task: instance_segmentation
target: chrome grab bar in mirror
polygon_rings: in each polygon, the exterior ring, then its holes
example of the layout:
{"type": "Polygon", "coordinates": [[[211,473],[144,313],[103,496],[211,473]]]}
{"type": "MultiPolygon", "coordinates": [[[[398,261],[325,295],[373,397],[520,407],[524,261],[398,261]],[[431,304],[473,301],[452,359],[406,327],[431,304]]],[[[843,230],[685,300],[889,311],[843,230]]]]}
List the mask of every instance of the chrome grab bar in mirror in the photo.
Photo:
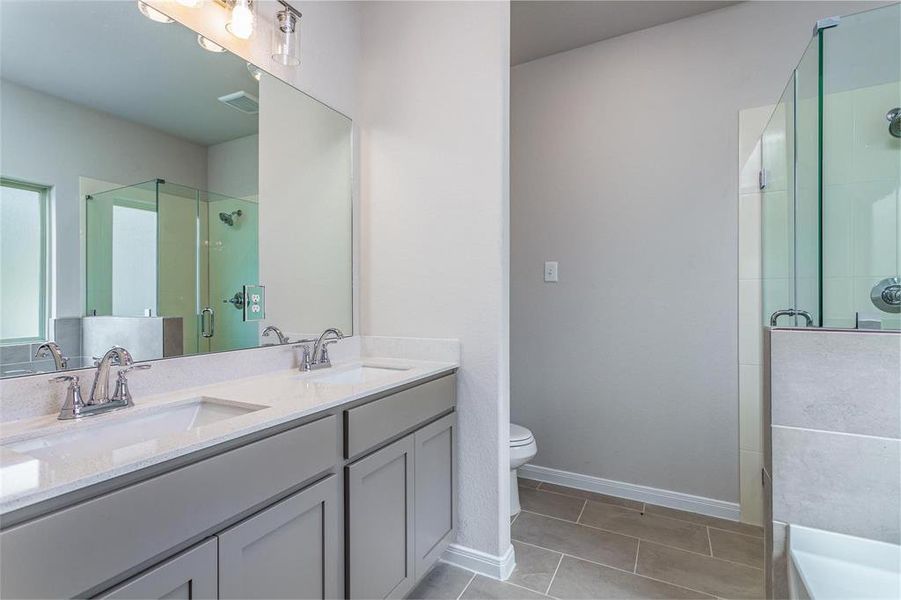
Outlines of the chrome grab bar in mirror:
{"type": "Polygon", "coordinates": [[[778,327],[778,319],[783,316],[803,316],[806,322],[806,327],[813,327],[813,320],[811,315],[806,311],[798,309],[784,309],[775,311],[771,316],[770,321],[770,327],[778,327]]]}

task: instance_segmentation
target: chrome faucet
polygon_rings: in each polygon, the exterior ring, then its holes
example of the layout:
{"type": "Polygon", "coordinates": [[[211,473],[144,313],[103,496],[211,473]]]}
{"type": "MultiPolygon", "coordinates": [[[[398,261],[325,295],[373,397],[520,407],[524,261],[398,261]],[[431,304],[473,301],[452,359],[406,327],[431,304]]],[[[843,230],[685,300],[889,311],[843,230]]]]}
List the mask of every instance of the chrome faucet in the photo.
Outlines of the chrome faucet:
{"type": "Polygon", "coordinates": [[[303,347],[303,355],[300,370],[305,371],[315,370],[332,367],[327,348],[328,345],[335,343],[346,336],[338,328],[328,328],[316,340],[310,339],[301,340],[297,343],[303,347]],[[313,343],[312,350],[305,344],[313,343]]]}
{"type": "Polygon", "coordinates": [[[56,370],[65,370],[68,366],[68,358],[63,356],[60,346],[55,342],[49,339],[48,341],[40,345],[35,352],[34,359],[45,358],[49,355],[53,358],[56,370]]]}
{"type": "Polygon", "coordinates": [[[262,331],[261,336],[264,337],[269,337],[270,333],[274,333],[278,340],[278,345],[283,345],[289,343],[289,339],[287,335],[286,337],[279,328],[273,325],[269,325],[262,331]]]}
{"type": "Polygon", "coordinates": [[[107,351],[102,358],[98,361],[95,376],[88,401],[88,405],[101,404],[106,403],[110,401],[109,392],[109,379],[110,369],[114,364],[117,366],[129,367],[133,364],[133,360],[130,354],[126,349],[116,346],[107,351]]]}
{"type": "Polygon", "coordinates": [[[59,420],[69,420],[103,413],[133,406],[132,397],[128,388],[127,373],[133,370],[144,370],[152,368],[149,364],[134,365],[130,353],[122,347],[113,347],[98,360],[95,376],[90,395],[87,401],[83,400],[78,376],[62,376],[51,378],[50,382],[68,382],[67,396],[59,415],[59,420]],[[113,395],[109,396],[109,384],[110,370],[112,366],[125,367],[118,371],[116,385],[113,395]]]}

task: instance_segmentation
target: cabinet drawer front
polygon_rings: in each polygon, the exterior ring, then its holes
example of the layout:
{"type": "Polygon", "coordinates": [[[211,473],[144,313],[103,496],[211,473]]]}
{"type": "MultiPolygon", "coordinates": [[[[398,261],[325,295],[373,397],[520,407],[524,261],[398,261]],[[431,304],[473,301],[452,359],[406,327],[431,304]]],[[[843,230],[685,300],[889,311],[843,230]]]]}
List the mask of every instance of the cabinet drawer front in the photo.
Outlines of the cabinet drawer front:
{"type": "Polygon", "coordinates": [[[353,458],[393,437],[413,428],[452,409],[455,404],[455,375],[450,375],[345,411],[346,434],[345,447],[345,458],[353,458]]]}
{"type": "Polygon", "coordinates": [[[289,497],[219,534],[219,597],[223,599],[334,598],[337,594],[337,514],[338,494],[335,475],[289,497]]]}
{"type": "Polygon", "coordinates": [[[190,600],[211,600],[217,598],[217,542],[214,537],[149,570],[120,586],[100,596],[103,600],[183,599],[190,600]]]}
{"type": "Polygon", "coordinates": [[[0,596],[7,598],[61,598],[84,594],[115,578],[128,576],[149,565],[170,549],[208,531],[280,493],[336,466],[337,430],[336,417],[330,416],[229,451],[3,531],[0,535],[0,596]]]}

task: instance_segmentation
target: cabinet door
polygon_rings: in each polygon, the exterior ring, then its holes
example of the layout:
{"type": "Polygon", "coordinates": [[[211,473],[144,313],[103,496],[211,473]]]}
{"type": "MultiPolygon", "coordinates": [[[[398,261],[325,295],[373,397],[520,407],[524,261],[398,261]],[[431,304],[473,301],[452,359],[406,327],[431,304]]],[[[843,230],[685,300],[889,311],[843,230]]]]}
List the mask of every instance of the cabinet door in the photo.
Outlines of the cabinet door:
{"type": "Polygon", "coordinates": [[[337,566],[338,556],[336,520],[337,516],[337,489],[335,477],[332,476],[291,496],[239,523],[219,535],[219,596],[224,599],[285,598],[334,598],[337,593],[337,566]]]}
{"type": "Polygon", "coordinates": [[[348,497],[347,518],[347,597],[353,599],[402,598],[414,584],[413,541],[413,436],[409,435],[392,444],[346,467],[346,483],[348,497]]]}
{"type": "Polygon", "coordinates": [[[106,599],[213,599],[217,597],[217,540],[212,538],[143,573],[114,589],[98,597],[106,599]]]}
{"type": "Polygon", "coordinates": [[[453,541],[456,513],[456,496],[455,492],[456,476],[455,450],[456,414],[452,413],[418,430],[414,434],[415,552],[415,574],[418,581],[439,558],[449,543],[453,541]]]}

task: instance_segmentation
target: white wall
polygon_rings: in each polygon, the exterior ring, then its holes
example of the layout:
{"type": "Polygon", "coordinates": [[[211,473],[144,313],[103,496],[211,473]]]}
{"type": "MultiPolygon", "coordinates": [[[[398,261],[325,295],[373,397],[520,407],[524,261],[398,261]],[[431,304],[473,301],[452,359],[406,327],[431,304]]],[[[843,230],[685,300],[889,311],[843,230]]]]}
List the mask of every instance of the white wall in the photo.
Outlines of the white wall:
{"type": "Polygon", "coordinates": [[[508,220],[507,141],[509,52],[509,4],[505,2],[373,2],[364,4],[361,77],[362,177],[362,319],[364,335],[460,338],[462,342],[462,365],[458,387],[459,448],[459,544],[497,556],[509,550],[508,487],[508,317],[507,313],[508,255],[506,224],[508,220]]]}
{"type": "Polygon", "coordinates": [[[540,449],[534,464],[736,503],[739,499],[737,341],[738,110],[775,102],[805,47],[817,18],[864,9],[871,3],[838,2],[748,2],[517,66],[511,75],[511,324],[512,418],[534,431],[540,449]],[[560,284],[543,284],[541,272],[544,260],[560,260],[560,284]]]}
{"type": "Polygon", "coordinates": [[[156,130],[16,85],[3,80],[0,88],[2,111],[0,126],[2,131],[0,172],[6,177],[52,186],[52,226],[55,236],[52,247],[54,288],[52,292],[51,317],[80,316],[84,314],[83,270],[80,257],[85,235],[80,222],[79,176],[125,185],[129,185],[157,178],[164,178],[186,185],[204,187],[206,183],[206,148],[168,135],[156,130]]]}
{"type": "Polygon", "coordinates": [[[255,134],[212,145],[207,148],[207,183],[204,189],[209,191],[245,199],[255,199],[259,192],[259,135],[255,134]]]}

